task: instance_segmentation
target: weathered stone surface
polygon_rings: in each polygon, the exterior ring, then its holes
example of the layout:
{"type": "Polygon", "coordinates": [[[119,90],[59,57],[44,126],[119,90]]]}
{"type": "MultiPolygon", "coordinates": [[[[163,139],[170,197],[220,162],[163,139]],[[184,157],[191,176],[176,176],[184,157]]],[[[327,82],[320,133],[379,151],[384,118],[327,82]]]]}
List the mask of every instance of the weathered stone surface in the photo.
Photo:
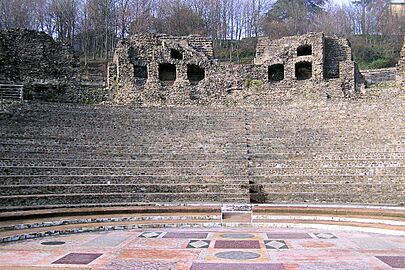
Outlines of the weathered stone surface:
{"type": "Polygon", "coordinates": [[[109,66],[108,82],[115,103],[124,104],[140,104],[148,106],[161,105],[266,105],[272,100],[287,100],[297,96],[301,96],[321,98],[340,97],[353,97],[359,94],[362,77],[358,71],[356,65],[352,60],[351,49],[347,40],[337,38],[325,37],[323,33],[312,33],[301,36],[288,37],[277,40],[272,40],[265,37],[259,38],[255,63],[250,65],[243,65],[219,63],[212,59],[212,42],[207,38],[193,36],[183,37],[175,37],[163,35],[136,35],[119,43],[116,49],[113,61],[109,66]],[[201,68],[203,74],[192,74],[191,65],[201,68]],[[172,67],[171,77],[166,77],[162,70],[170,66],[172,67]]]}
{"type": "Polygon", "coordinates": [[[0,83],[16,83],[24,85],[24,99],[70,102],[99,102],[107,99],[107,93],[103,88],[103,82],[96,81],[92,83],[88,83],[88,68],[80,68],[79,58],[74,53],[72,48],[68,45],[54,41],[51,36],[45,33],[32,30],[22,29],[9,29],[0,31],[0,83]]]}
{"type": "Polygon", "coordinates": [[[394,66],[393,68],[374,69],[368,70],[362,70],[361,72],[364,77],[366,81],[366,84],[373,84],[377,83],[395,81],[397,77],[397,70],[394,66]]]}
{"type": "Polygon", "coordinates": [[[404,42],[402,50],[401,50],[399,63],[397,65],[397,81],[400,87],[404,87],[405,81],[405,35],[404,38],[404,42]]]}

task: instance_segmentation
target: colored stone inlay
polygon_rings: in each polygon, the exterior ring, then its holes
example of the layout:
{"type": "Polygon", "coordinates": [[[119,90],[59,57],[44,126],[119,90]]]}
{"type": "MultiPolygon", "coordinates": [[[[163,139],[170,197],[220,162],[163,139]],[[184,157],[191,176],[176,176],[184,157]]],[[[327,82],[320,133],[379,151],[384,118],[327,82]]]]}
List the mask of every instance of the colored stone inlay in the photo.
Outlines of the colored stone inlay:
{"type": "Polygon", "coordinates": [[[202,263],[193,263],[193,264],[190,270],[285,270],[284,266],[281,264],[256,263],[202,263]]]}
{"type": "Polygon", "coordinates": [[[322,239],[337,239],[337,238],[334,234],[330,233],[316,233],[314,234],[317,238],[322,239]]]}
{"type": "Polygon", "coordinates": [[[256,237],[252,234],[222,234],[221,236],[222,238],[237,239],[248,239],[256,237]]]}
{"type": "Polygon", "coordinates": [[[215,243],[214,248],[227,249],[260,249],[260,242],[256,240],[238,240],[234,241],[228,240],[217,240],[215,243]]]}
{"type": "Polygon", "coordinates": [[[124,235],[125,236],[121,236],[111,235],[112,236],[106,235],[108,236],[105,235],[98,237],[86,243],[84,246],[89,247],[114,247],[119,245],[127,239],[128,239],[128,237],[124,235]]]}
{"type": "Polygon", "coordinates": [[[305,233],[267,233],[268,240],[269,239],[310,239],[312,238],[309,234],[305,233]]]}
{"type": "Polygon", "coordinates": [[[179,232],[168,232],[162,237],[165,238],[172,238],[189,239],[206,239],[208,235],[208,233],[202,233],[194,232],[196,233],[191,232],[187,232],[183,233],[179,232]]]}
{"type": "Polygon", "coordinates": [[[236,251],[229,251],[225,252],[220,252],[215,254],[216,257],[221,259],[240,260],[249,260],[256,259],[260,257],[260,254],[252,252],[236,251]]]}
{"type": "Polygon", "coordinates": [[[45,241],[47,242],[42,242],[41,245],[47,245],[51,246],[55,245],[55,246],[59,245],[63,245],[66,243],[62,241],[45,241]]]}
{"type": "Polygon", "coordinates": [[[114,261],[108,264],[103,270],[130,270],[134,269],[135,270],[171,270],[175,269],[176,263],[174,262],[161,262],[163,261],[155,262],[137,262],[125,260],[119,260],[121,261],[114,260],[114,261]]]}
{"type": "Polygon", "coordinates": [[[104,254],[96,253],[70,253],[65,256],[52,263],[53,264],[88,264],[90,263],[99,257],[103,255],[104,254]]]}
{"type": "Polygon", "coordinates": [[[187,248],[208,248],[210,243],[210,240],[192,240],[188,243],[187,248]]]}
{"type": "Polygon", "coordinates": [[[288,247],[285,241],[279,240],[265,240],[264,242],[267,249],[273,249],[277,250],[284,249],[288,249],[288,247]]]}
{"type": "Polygon", "coordinates": [[[222,216],[223,222],[227,222],[229,223],[236,222],[243,223],[247,223],[251,222],[252,217],[251,213],[235,213],[229,212],[227,213],[223,213],[222,216]]]}
{"type": "Polygon", "coordinates": [[[157,238],[163,233],[161,232],[144,232],[140,235],[138,236],[141,238],[157,238]]]}
{"type": "Polygon", "coordinates": [[[376,256],[376,258],[377,258],[386,264],[393,268],[405,268],[405,256],[376,256]]]}
{"type": "Polygon", "coordinates": [[[300,265],[299,270],[366,270],[377,269],[375,268],[374,268],[368,264],[362,263],[361,264],[353,262],[352,263],[340,262],[338,263],[326,263],[308,264],[304,264],[300,265]]]}

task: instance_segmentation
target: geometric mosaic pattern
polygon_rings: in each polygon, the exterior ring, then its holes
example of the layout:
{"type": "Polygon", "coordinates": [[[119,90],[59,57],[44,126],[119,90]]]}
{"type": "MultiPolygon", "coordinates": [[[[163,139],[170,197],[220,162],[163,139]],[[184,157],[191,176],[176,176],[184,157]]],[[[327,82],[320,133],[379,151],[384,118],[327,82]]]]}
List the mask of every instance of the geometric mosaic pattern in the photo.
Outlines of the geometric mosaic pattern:
{"type": "Polygon", "coordinates": [[[208,235],[208,233],[189,232],[182,233],[176,232],[168,232],[161,238],[165,238],[184,239],[206,239],[208,235]]]}
{"type": "Polygon", "coordinates": [[[233,241],[229,240],[216,240],[215,243],[214,248],[223,249],[260,249],[260,242],[257,240],[237,240],[233,241]]]}
{"type": "Polygon", "coordinates": [[[110,235],[103,235],[91,240],[83,245],[83,246],[88,247],[93,247],[97,248],[106,247],[114,247],[119,245],[123,242],[128,239],[128,236],[124,235],[125,236],[121,236],[112,234],[110,235]]]}
{"type": "Polygon", "coordinates": [[[315,236],[320,239],[337,239],[337,238],[334,234],[330,233],[314,233],[315,236]]]}
{"type": "Polygon", "coordinates": [[[312,237],[307,233],[267,233],[268,240],[269,239],[311,239],[312,237]]]}
{"type": "Polygon", "coordinates": [[[142,262],[123,260],[116,260],[115,258],[115,260],[107,265],[103,270],[136,270],[171,270],[175,269],[176,263],[174,262],[142,262]]]}
{"type": "Polygon", "coordinates": [[[393,268],[405,268],[405,256],[376,256],[376,258],[377,258],[386,264],[393,268]]]}
{"type": "Polygon", "coordinates": [[[251,260],[255,259],[260,258],[261,255],[258,253],[253,252],[235,251],[229,251],[225,252],[219,252],[215,254],[215,257],[222,259],[233,260],[239,260],[237,261],[244,260],[251,260]]]}
{"type": "Polygon", "coordinates": [[[364,262],[360,263],[352,263],[340,262],[338,263],[320,263],[312,264],[314,263],[300,265],[299,270],[350,270],[367,270],[376,269],[364,262]]]}
{"type": "Polygon", "coordinates": [[[264,242],[267,249],[279,250],[282,249],[288,249],[288,247],[285,241],[279,240],[265,240],[264,242]]]}
{"type": "Polygon", "coordinates": [[[361,232],[348,232],[340,233],[334,230],[315,230],[264,228],[247,230],[235,228],[223,230],[217,228],[209,229],[205,228],[203,232],[199,229],[144,230],[118,231],[103,233],[88,233],[35,239],[13,243],[9,245],[0,245],[0,270],[7,269],[13,270],[22,269],[62,269],[127,270],[238,270],[379,270],[405,270],[405,237],[361,232]],[[203,239],[186,237],[207,237],[203,239]]]}
{"type": "Polygon", "coordinates": [[[192,240],[188,243],[187,248],[191,248],[204,249],[208,248],[210,243],[210,240],[192,240]]]}
{"type": "Polygon", "coordinates": [[[81,264],[85,265],[90,263],[99,257],[103,255],[104,254],[96,253],[70,253],[65,256],[52,263],[53,264],[81,264]]]}
{"type": "Polygon", "coordinates": [[[157,238],[164,232],[143,232],[142,234],[137,237],[144,238],[157,238]]]}
{"type": "Polygon", "coordinates": [[[244,233],[246,234],[238,233],[226,233],[228,234],[224,234],[220,235],[221,238],[234,239],[250,239],[255,237],[255,235],[251,234],[244,233]]]}
{"type": "Polygon", "coordinates": [[[285,270],[284,266],[282,264],[270,263],[193,263],[191,269],[189,270],[285,270]]]}

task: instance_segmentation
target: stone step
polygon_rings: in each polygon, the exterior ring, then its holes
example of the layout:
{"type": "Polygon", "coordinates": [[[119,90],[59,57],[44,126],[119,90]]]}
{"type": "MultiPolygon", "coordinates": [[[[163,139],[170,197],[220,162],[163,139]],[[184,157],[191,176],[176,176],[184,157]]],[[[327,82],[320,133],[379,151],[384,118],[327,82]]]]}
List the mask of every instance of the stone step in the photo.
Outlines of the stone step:
{"type": "Polygon", "coordinates": [[[202,193],[100,193],[60,194],[23,195],[13,196],[0,196],[0,211],[15,209],[34,208],[42,207],[63,206],[87,205],[114,204],[138,203],[142,202],[153,203],[188,203],[192,202],[199,203],[203,202],[208,203],[227,202],[231,203],[236,202],[249,202],[249,196],[244,193],[237,193],[233,192],[227,193],[209,193],[206,192],[202,193]]]}
{"type": "Polygon", "coordinates": [[[369,176],[365,175],[361,176],[344,175],[326,176],[319,176],[314,175],[310,176],[293,176],[289,175],[281,176],[241,176],[243,175],[229,177],[223,176],[179,176],[175,175],[171,176],[129,176],[115,175],[111,176],[101,175],[96,176],[86,175],[59,176],[43,175],[22,175],[10,176],[0,175],[0,181],[4,186],[13,185],[53,185],[76,184],[88,184],[86,185],[99,184],[111,185],[120,184],[163,184],[171,185],[184,184],[197,184],[230,185],[245,184],[249,183],[253,185],[291,184],[308,183],[325,184],[334,183],[340,185],[344,185],[352,183],[365,184],[371,184],[376,185],[384,183],[390,183],[397,185],[404,181],[404,177],[397,175],[385,176],[381,175],[377,176],[369,176]]]}
{"type": "Polygon", "coordinates": [[[172,220],[168,221],[164,220],[161,221],[157,220],[132,221],[114,222],[79,224],[69,224],[47,228],[35,228],[23,230],[0,232],[0,243],[4,243],[27,239],[31,239],[56,235],[62,235],[89,232],[99,232],[117,230],[127,230],[145,228],[143,229],[160,228],[202,228],[206,227],[213,228],[221,226],[221,222],[216,220],[179,219],[181,220],[172,220]]]}
{"type": "Polygon", "coordinates": [[[134,167],[206,167],[219,166],[219,167],[231,165],[236,166],[242,166],[247,164],[247,161],[242,159],[238,160],[219,159],[213,160],[199,160],[195,159],[189,160],[162,160],[156,159],[152,160],[144,159],[137,160],[133,159],[109,159],[105,160],[101,159],[96,160],[88,159],[60,159],[56,160],[50,159],[26,159],[11,158],[7,159],[0,159],[0,166],[32,166],[39,167],[37,166],[58,167],[134,167]]]}
{"type": "Polygon", "coordinates": [[[2,159],[9,159],[76,159],[99,160],[124,159],[131,160],[222,160],[226,157],[226,160],[237,160],[246,159],[259,162],[269,160],[275,161],[278,160],[280,164],[289,160],[300,160],[304,159],[311,160],[374,160],[385,160],[390,159],[401,160],[405,159],[405,152],[391,151],[378,151],[374,152],[362,151],[357,152],[329,151],[309,151],[301,152],[285,150],[277,150],[272,152],[260,153],[245,153],[244,149],[241,149],[241,153],[235,152],[205,153],[186,153],[182,152],[168,153],[133,153],[130,151],[117,151],[117,153],[113,153],[106,151],[99,153],[89,152],[63,152],[41,151],[29,151],[25,152],[15,151],[6,151],[2,152],[2,159]]]}
{"type": "Polygon", "coordinates": [[[211,193],[232,192],[239,193],[248,193],[247,185],[227,184],[226,185],[220,184],[211,184],[201,183],[197,184],[190,183],[178,184],[172,185],[174,184],[149,183],[151,184],[109,184],[71,184],[55,185],[45,184],[41,185],[37,184],[27,185],[0,185],[0,192],[1,196],[24,195],[53,194],[103,193],[200,193],[204,192],[211,193]]]}
{"type": "Polygon", "coordinates": [[[327,192],[336,193],[342,192],[344,193],[348,192],[362,194],[366,196],[373,194],[381,194],[386,193],[391,194],[405,194],[405,181],[399,180],[395,183],[349,183],[274,183],[270,184],[264,183],[257,183],[250,186],[251,192],[256,193],[256,192],[269,193],[288,193],[294,191],[301,191],[317,193],[329,193],[327,192]]]}
{"type": "Polygon", "coordinates": [[[284,170],[295,169],[336,169],[355,168],[368,169],[401,168],[405,168],[405,160],[395,160],[391,159],[383,160],[367,160],[359,161],[353,160],[349,161],[341,160],[330,161],[326,160],[312,160],[280,161],[276,162],[267,160],[261,161],[254,161],[231,159],[229,160],[224,157],[224,161],[220,159],[211,161],[203,160],[122,160],[97,160],[79,159],[75,160],[69,159],[56,160],[24,159],[0,159],[0,167],[9,168],[77,168],[86,168],[90,169],[95,168],[125,168],[129,169],[150,168],[185,168],[200,169],[221,168],[226,167],[230,168],[241,167],[248,167],[251,172],[263,171],[280,169],[284,170]]]}
{"type": "Polygon", "coordinates": [[[79,159],[103,160],[116,159],[139,160],[204,160],[227,160],[231,162],[245,160],[248,158],[246,154],[241,151],[241,153],[229,153],[225,152],[219,153],[184,153],[180,152],[170,153],[138,153],[138,154],[127,152],[129,153],[109,153],[106,151],[102,153],[74,152],[70,153],[54,152],[20,152],[6,151],[2,153],[2,157],[9,159],[23,159],[27,158],[42,159],[61,159],[59,158],[68,159],[79,159]]]}
{"type": "Polygon", "coordinates": [[[175,210],[170,213],[160,213],[152,214],[154,213],[131,214],[117,214],[85,215],[75,216],[73,215],[65,217],[50,217],[39,219],[30,219],[0,222],[0,232],[32,229],[37,228],[44,228],[51,229],[56,226],[60,226],[72,224],[102,223],[129,222],[149,221],[166,222],[186,220],[190,221],[193,220],[197,221],[218,222],[222,221],[220,213],[205,212],[191,213],[175,212],[175,210]]]}
{"type": "Polygon", "coordinates": [[[382,191],[378,193],[370,193],[366,190],[359,192],[347,190],[343,188],[338,192],[308,192],[297,190],[298,191],[282,192],[273,192],[251,193],[250,196],[250,201],[254,203],[261,203],[265,202],[270,204],[275,203],[297,203],[299,204],[311,202],[311,203],[354,204],[387,205],[394,205],[398,206],[400,202],[405,202],[405,195],[400,196],[397,194],[386,193],[382,191]]]}
{"type": "Polygon", "coordinates": [[[106,184],[110,185],[119,184],[166,184],[170,185],[185,184],[216,184],[221,185],[244,184],[248,183],[248,176],[244,177],[241,176],[237,177],[213,176],[194,176],[190,175],[184,177],[176,175],[159,177],[160,176],[120,176],[115,175],[111,176],[101,175],[96,176],[88,175],[57,176],[43,175],[20,175],[10,176],[0,175],[0,183],[3,185],[32,185],[36,184],[41,185],[76,184],[106,184]]]}
{"type": "Polygon", "coordinates": [[[405,167],[405,159],[384,159],[362,160],[330,160],[308,159],[282,160],[272,159],[274,160],[252,160],[248,161],[242,159],[238,160],[228,159],[206,160],[199,160],[195,159],[189,160],[150,160],[142,159],[138,160],[130,159],[100,159],[96,160],[88,159],[38,159],[32,158],[24,159],[14,158],[0,159],[0,166],[5,166],[48,167],[202,167],[231,165],[236,165],[240,166],[247,165],[254,168],[346,168],[350,167],[359,168],[390,167],[405,167]]]}
{"type": "Polygon", "coordinates": [[[160,154],[181,152],[186,154],[193,153],[199,154],[208,153],[239,153],[242,151],[248,153],[253,158],[272,158],[268,155],[289,155],[317,157],[327,156],[334,156],[330,159],[341,156],[345,159],[353,159],[344,156],[360,158],[369,156],[376,158],[382,157],[386,154],[396,154],[398,159],[405,157],[405,147],[386,146],[378,148],[374,146],[373,151],[364,151],[364,148],[353,148],[353,151],[347,153],[345,148],[339,147],[323,147],[311,146],[303,147],[287,146],[279,147],[277,146],[265,147],[258,149],[251,147],[245,142],[236,143],[232,142],[213,144],[208,144],[195,142],[195,143],[185,141],[179,142],[179,146],[167,145],[161,145],[157,142],[153,142],[145,143],[141,146],[115,146],[91,145],[65,145],[61,146],[29,145],[18,145],[0,144],[0,151],[9,152],[67,153],[86,153],[101,154],[107,152],[125,154],[160,154]]]}
{"type": "MultiPolygon", "coordinates": [[[[138,138],[138,140],[132,143],[125,142],[124,144],[117,144],[117,142],[113,141],[109,143],[108,140],[98,141],[84,141],[82,142],[76,139],[69,140],[65,140],[66,138],[61,139],[49,138],[35,134],[26,135],[20,138],[20,134],[15,134],[17,137],[4,137],[0,138],[0,145],[21,146],[43,146],[54,147],[52,146],[63,147],[71,146],[78,147],[102,147],[115,148],[138,147],[142,147],[147,146],[146,141],[143,143],[143,138],[138,138]]],[[[212,136],[205,139],[200,137],[196,138],[189,138],[186,140],[176,137],[171,137],[170,140],[162,140],[162,138],[152,138],[155,147],[167,147],[177,143],[182,144],[182,146],[191,146],[198,147],[206,145],[237,145],[241,144],[246,145],[246,139],[242,137],[240,138],[233,138],[212,136]]]]}
{"type": "MultiPolygon", "coordinates": [[[[146,175],[177,176],[198,175],[202,176],[211,175],[236,175],[243,174],[240,169],[239,165],[235,164],[234,166],[226,165],[222,167],[218,166],[208,167],[133,167],[12,167],[14,166],[6,167],[0,167],[0,175],[135,175],[146,175]]],[[[392,168],[386,168],[387,170],[392,168]]]]}
{"type": "Polygon", "coordinates": [[[361,168],[350,167],[346,168],[249,168],[249,175],[261,176],[296,175],[304,176],[315,175],[332,176],[335,175],[366,175],[370,176],[379,175],[392,175],[405,176],[405,167],[389,167],[361,168]]]}
{"type": "MultiPolygon", "coordinates": [[[[391,176],[380,175],[368,176],[370,175],[354,176],[350,175],[320,176],[291,176],[287,175],[281,176],[269,176],[265,177],[252,175],[248,177],[250,184],[255,185],[265,185],[292,184],[290,185],[299,184],[311,183],[316,184],[327,184],[334,183],[338,185],[363,184],[373,184],[392,183],[393,185],[398,184],[404,181],[404,177],[400,175],[389,175],[391,176]]],[[[2,181],[8,181],[7,179],[2,181]]]]}
{"type": "Polygon", "coordinates": [[[369,176],[380,175],[392,175],[405,176],[405,167],[390,167],[358,168],[353,167],[345,168],[255,168],[249,168],[247,169],[236,164],[232,165],[209,167],[129,167],[20,167],[16,166],[4,167],[0,167],[0,175],[90,175],[144,175],[167,176],[172,176],[176,175],[180,177],[189,175],[202,176],[214,175],[241,176],[247,175],[254,176],[265,176],[294,175],[306,176],[315,175],[331,176],[338,175],[365,175],[369,176]]]}
{"type": "Polygon", "coordinates": [[[73,145],[59,146],[53,146],[15,145],[4,145],[0,145],[0,151],[30,152],[46,152],[67,153],[76,152],[78,153],[82,152],[87,153],[103,153],[107,152],[116,153],[131,153],[135,154],[140,153],[173,153],[179,152],[186,153],[209,153],[228,152],[232,153],[235,152],[246,151],[246,145],[240,144],[239,145],[233,144],[218,145],[184,146],[173,146],[161,147],[153,145],[154,144],[149,145],[130,147],[113,147],[91,146],[77,146],[73,145]]]}

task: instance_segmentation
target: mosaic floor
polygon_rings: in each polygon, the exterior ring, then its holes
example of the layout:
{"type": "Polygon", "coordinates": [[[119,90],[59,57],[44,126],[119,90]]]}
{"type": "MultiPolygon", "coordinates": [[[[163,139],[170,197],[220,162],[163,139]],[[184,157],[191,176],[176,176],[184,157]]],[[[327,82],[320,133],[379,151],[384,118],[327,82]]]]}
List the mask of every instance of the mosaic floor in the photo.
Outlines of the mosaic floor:
{"type": "Polygon", "coordinates": [[[182,230],[127,231],[81,234],[35,239],[0,245],[0,269],[63,269],[126,270],[130,269],[143,270],[161,269],[166,270],[311,270],[364,270],[405,269],[405,237],[363,233],[330,231],[286,229],[236,230],[217,229],[213,230],[196,229],[182,230]]]}

